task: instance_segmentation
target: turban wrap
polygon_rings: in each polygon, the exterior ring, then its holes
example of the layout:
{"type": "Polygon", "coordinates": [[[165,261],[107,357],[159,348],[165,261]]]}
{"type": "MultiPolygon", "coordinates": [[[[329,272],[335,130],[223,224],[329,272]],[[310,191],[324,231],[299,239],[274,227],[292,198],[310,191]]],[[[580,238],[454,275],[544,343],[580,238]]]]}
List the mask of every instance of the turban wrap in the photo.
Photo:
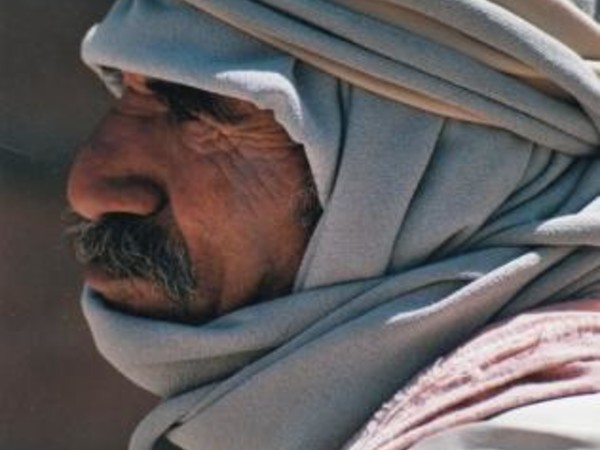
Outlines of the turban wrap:
{"type": "Polygon", "coordinates": [[[306,251],[291,295],[238,310],[198,327],[131,316],[107,308],[88,288],[83,295],[84,310],[101,353],[135,383],[163,397],[162,403],[143,420],[132,437],[131,449],[148,450],[164,436],[186,449],[329,450],[342,447],[379,406],[416,373],[490,322],[539,305],[600,295],[600,57],[600,29],[594,20],[595,3],[560,0],[305,0],[119,0],[104,21],[89,32],[83,44],[83,58],[119,96],[121,71],[134,72],[243,99],[272,110],[294,140],[303,144],[324,211],[306,251]]]}

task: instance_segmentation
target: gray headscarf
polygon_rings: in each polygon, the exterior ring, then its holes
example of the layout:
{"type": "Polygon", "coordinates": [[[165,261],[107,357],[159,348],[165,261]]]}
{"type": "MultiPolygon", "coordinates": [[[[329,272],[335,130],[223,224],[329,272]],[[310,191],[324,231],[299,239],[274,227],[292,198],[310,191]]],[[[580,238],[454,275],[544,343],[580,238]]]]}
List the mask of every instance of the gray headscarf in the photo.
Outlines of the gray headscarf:
{"type": "Polygon", "coordinates": [[[382,0],[373,1],[119,0],[101,25],[91,30],[83,44],[83,57],[118,95],[121,69],[245,99],[272,110],[293,138],[304,145],[324,211],[306,252],[292,295],[238,310],[199,327],[131,316],[108,309],[87,289],[83,297],[84,310],[101,353],[127,377],[165,400],[141,422],[131,441],[131,449],[148,450],[164,436],[185,449],[329,450],[342,447],[372,413],[416,372],[493,320],[546,303],[600,295],[600,84],[597,72],[600,30],[590,17],[596,4],[557,0],[540,15],[538,2],[469,0],[382,0]],[[553,20],[562,16],[577,33],[563,36],[553,20]]]}

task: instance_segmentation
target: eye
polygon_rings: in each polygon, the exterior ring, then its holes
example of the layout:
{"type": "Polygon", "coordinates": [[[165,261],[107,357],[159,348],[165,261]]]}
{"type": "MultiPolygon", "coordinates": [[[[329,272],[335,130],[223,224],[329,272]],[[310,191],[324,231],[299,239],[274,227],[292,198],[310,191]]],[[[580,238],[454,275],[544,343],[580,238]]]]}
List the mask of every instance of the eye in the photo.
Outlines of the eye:
{"type": "Polygon", "coordinates": [[[163,103],[157,100],[154,95],[142,94],[128,88],[117,103],[115,107],[116,112],[131,116],[142,117],[151,117],[157,114],[164,114],[167,110],[167,106],[163,103]]]}
{"type": "Polygon", "coordinates": [[[173,83],[166,82],[159,80],[152,80],[147,83],[148,88],[155,94],[159,101],[167,106],[172,116],[176,122],[184,122],[204,115],[218,122],[229,125],[236,125],[243,121],[247,115],[239,106],[239,102],[233,99],[215,94],[202,90],[173,83]]]}

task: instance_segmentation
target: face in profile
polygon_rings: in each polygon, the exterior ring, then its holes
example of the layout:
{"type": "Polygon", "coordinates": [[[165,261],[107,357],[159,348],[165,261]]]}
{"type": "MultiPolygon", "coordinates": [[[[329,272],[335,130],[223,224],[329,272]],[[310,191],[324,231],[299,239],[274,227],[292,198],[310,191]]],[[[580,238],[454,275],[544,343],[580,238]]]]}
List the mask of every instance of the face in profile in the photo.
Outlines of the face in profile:
{"type": "Polygon", "coordinates": [[[290,290],[319,210],[318,203],[303,150],[275,120],[273,113],[244,101],[125,73],[123,94],[76,155],[68,180],[68,199],[74,214],[73,224],[69,228],[78,260],[85,266],[85,282],[111,306],[131,313],[182,321],[201,322],[253,302],[274,298],[290,290]]]}

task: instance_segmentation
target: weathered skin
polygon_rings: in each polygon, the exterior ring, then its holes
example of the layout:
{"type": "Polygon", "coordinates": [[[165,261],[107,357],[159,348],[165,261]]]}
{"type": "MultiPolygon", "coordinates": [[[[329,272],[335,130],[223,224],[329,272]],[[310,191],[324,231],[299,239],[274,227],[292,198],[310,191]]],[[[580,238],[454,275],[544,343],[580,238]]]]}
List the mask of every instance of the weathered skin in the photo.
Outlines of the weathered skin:
{"type": "MultiPolygon", "coordinates": [[[[185,122],[174,121],[168,108],[147,86],[143,76],[125,73],[125,91],[78,153],[71,170],[68,186],[68,199],[75,212],[93,222],[113,213],[123,213],[152,218],[185,242],[198,282],[198,289],[191,310],[194,319],[202,319],[234,309],[254,301],[278,296],[290,289],[310,233],[298,217],[298,210],[308,173],[304,152],[275,120],[272,112],[258,109],[251,103],[215,95],[215,101],[223,102],[241,118],[236,124],[226,124],[204,114],[185,122]]],[[[161,290],[142,279],[113,279],[99,268],[88,267],[86,282],[108,301],[131,312],[160,316],[169,309],[161,290]]]]}

